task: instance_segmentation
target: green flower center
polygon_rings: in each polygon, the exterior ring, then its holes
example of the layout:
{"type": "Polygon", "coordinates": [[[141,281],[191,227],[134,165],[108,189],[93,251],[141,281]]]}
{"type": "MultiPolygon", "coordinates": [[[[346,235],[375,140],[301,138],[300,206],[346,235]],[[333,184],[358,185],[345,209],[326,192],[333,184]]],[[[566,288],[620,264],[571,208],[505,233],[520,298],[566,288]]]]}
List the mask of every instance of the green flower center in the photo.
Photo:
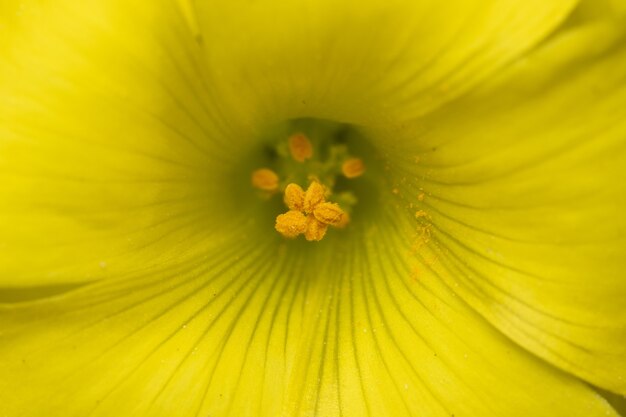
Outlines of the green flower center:
{"type": "Polygon", "coordinates": [[[329,229],[346,230],[362,206],[375,206],[373,199],[378,187],[373,184],[379,170],[375,151],[354,126],[316,119],[295,119],[268,128],[261,134],[258,142],[262,145],[253,151],[261,156],[252,159],[251,182],[257,198],[277,210],[276,214],[275,229],[286,238],[295,238],[302,235],[309,241],[320,241],[329,229]]]}

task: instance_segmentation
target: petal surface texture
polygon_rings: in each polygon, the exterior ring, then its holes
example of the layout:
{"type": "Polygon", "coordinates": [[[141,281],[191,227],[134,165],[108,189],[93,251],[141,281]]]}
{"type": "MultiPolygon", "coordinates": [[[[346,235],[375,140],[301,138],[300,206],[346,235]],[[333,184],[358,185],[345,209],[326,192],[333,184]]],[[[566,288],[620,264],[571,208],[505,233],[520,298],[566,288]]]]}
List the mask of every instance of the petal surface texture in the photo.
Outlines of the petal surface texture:
{"type": "Polygon", "coordinates": [[[454,0],[443,3],[437,1],[369,0],[362,2],[323,0],[308,0],[293,2],[275,0],[218,2],[182,0],[197,17],[190,26],[198,28],[198,38],[204,43],[209,62],[214,63],[224,98],[243,119],[310,116],[367,125],[397,122],[425,114],[461,94],[540,41],[565,18],[577,2],[569,0],[546,2],[534,0],[521,3],[513,0],[485,1],[454,0]]]}
{"type": "Polygon", "coordinates": [[[626,394],[626,290],[625,271],[626,223],[622,214],[626,201],[626,121],[623,110],[626,106],[626,55],[622,20],[574,29],[546,45],[543,50],[507,70],[504,74],[444,111],[420,120],[419,148],[409,144],[415,131],[396,143],[401,154],[416,154],[420,162],[405,160],[405,168],[412,176],[403,189],[407,201],[416,201],[421,193],[423,209],[432,216],[433,235],[442,253],[439,264],[442,278],[495,325],[525,347],[558,366],[610,391],[626,394]]]}
{"type": "Polygon", "coordinates": [[[0,83],[0,231],[0,286],[52,285],[87,282],[165,262],[181,255],[181,242],[197,242],[191,237],[200,229],[207,234],[227,216],[232,199],[219,197],[216,188],[225,196],[227,187],[215,178],[226,177],[238,148],[246,143],[231,138],[245,137],[249,128],[220,114],[210,77],[204,74],[199,51],[179,9],[168,2],[115,1],[59,2],[18,2],[2,21],[0,83]]]}
{"type": "MultiPolygon", "coordinates": [[[[104,416],[119,415],[121,406],[128,415],[307,416],[393,416],[426,413],[433,416],[613,416],[610,408],[598,394],[577,380],[542,363],[499,333],[462,301],[434,275],[413,272],[425,266],[403,262],[404,235],[393,236],[371,228],[367,236],[353,236],[337,250],[331,242],[312,251],[281,249],[275,242],[259,247],[255,241],[239,242],[235,254],[220,248],[207,260],[186,263],[161,272],[159,280],[148,277],[127,278],[122,281],[106,281],[48,301],[4,309],[1,316],[0,371],[4,377],[0,386],[3,408],[10,415],[35,416],[44,408],[48,415],[104,416]]],[[[380,218],[380,225],[393,229],[396,220],[380,218]]]]}

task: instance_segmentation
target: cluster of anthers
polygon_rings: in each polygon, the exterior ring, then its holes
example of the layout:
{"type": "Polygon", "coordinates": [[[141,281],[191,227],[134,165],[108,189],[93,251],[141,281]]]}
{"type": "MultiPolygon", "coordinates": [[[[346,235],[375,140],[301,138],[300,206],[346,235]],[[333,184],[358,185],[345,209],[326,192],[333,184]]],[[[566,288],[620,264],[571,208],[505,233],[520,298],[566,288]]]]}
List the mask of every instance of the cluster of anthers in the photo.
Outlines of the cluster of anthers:
{"type": "Polygon", "coordinates": [[[349,221],[348,215],[336,203],[326,202],[325,197],[325,189],[319,182],[313,181],[305,192],[299,185],[292,183],[285,188],[284,199],[289,211],[276,217],[275,229],[284,236],[288,238],[294,238],[303,233],[307,241],[318,241],[323,238],[327,230],[328,226],[345,227],[349,221]]]}
{"type": "MultiPolygon", "coordinates": [[[[326,201],[326,197],[331,194],[330,190],[323,186],[315,175],[309,175],[310,184],[305,192],[297,183],[289,183],[284,189],[284,201],[290,211],[277,215],[275,229],[284,237],[293,239],[303,234],[307,241],[319,241],[324,237],[329,226],[340,228],[346,227],[350,220],[349,214],[336,203],[326,201]]],[[[301,166],[309,159],[313,158],[313,147],[309,139],[303,134],[299,133],[291,136],[288,140],[288,153],[292,161],[301,166]]],[[[279,191],[281,187],[279,175],[269,168],[261,168],[252,173],[252,186],[270,195],[279,191]]],[[[357,178],[363,174],[365,170],[362,160],[358,158],[345,158],[340,165],[340,171],[343,176],[349,179],[357,178]]]]}

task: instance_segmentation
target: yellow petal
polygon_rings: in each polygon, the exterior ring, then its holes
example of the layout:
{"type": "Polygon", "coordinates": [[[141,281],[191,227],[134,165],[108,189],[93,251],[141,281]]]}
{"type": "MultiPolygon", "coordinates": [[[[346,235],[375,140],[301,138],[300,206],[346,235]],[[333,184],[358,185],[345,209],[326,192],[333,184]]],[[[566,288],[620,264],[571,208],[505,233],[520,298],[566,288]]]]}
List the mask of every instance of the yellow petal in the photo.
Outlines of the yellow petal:
{"type": "MultiPolygon", "coordinates": [[[[622,171],[624,160],[615,131],[599,148],[582,149],[558,159],[558,169],[531,171],[536,158],[569,142],[573,135],[544,148],[552,131],[522,128],[547,126],[553,107],[580,111],[591,88],[562,97],[561,71],[543,80],[543,68],[512,68],[533,75],[527,85],[511,74],[491,83],[469,100],[421,122],[452,121],[415,142],[419,129],[409,129],[425,164],[417,170],[420,185],[411,177],[386,197],[424,203],[428,215],[415,219],[416,207],[407,205],[406,217],[390,202],[380,217],[354,223],[350,233],[316,245],[284,246],[258,207],[223,197],[241,188],[229,175],[260,121],[304,115],[381,124],[413,118],[437,108],[471,88],[544,37],[567,12],[571,2],[456,2],[445,5],[405,2],[395,4],[311,3],[306,23],[294,19],[305,14],[288,2],[203,4],[199,19],[167,2],[62,0],[52,3],[19,2],[27,7],[0,6],[11,18],[1,24],[0,169],[1,278],[10,285],[48,284],[112,278],[42,301],[0,308],[0,403],[5,414],[27,416],[180,416],[373,415],[594,417],[615,415],[604,400],[583,383],[539,360],[494,329],[470,305],[519,342],[562,367],[615,390],[619,366],[606,353],[623,358],[621,333],[605,332],[608,317],[622,324],[623,313],[615,304],[623,288],[617,277],[624,225],[597,227],[578,241],[570,226],[599,214],[622,214],[623,200],[618,184],[563,212],[565,197],[576,197],[622,171]],[[537,317],[492,290],[494,282],[533,306],[546,307],[585,323],[599,342],[577,357],[547,336],[524,338],[514,332],[532,331],[521,319],[513,329],[506,319],[537,317]],[[513,105],[522,97],[541,94],[553,82],[556,90],[530,119],[502,125],[520,128],[518,150],[493,117],[487,135],[471,122],[488,110],[510,122],[523,111],[513,105]],[[547,272],[568,285],[541,284],[491,261],[502,254],[530,272],[547,272]],[[539,340],[582,364],[571,368],[532,343],[539,340]],[[571,185],[554,194],[539,186],[549,176],[571,185]],[[498,254],[487,261],[476,255],[492,236],[498,254]],[[604,280],[592,288],[587,281],[593,266],[604,280]],[[545,253],[571,261],[566,267],[545,261],[545,253]],[[573,256],[556,247],[564,241],[576,249],[573,256]],[[581,153],[590,158],[584,170],[577,172],[581,153]],[[543,206],[534,206],[526,191],[535,192],[543,206]],[[528,183],[516,170],[530,165],[528,183]],[[267,234],[257,233],[255,222],[269,225],[267,234]],[[275,24],[275,16],[291,17],[284,26],[275,24]],[[472,187],[471,181],[490,183],[488,188],[472,187]],[[517,222],[532,218],[534,228],[517,222]],[[511,177],[522,187],[510,190],[511,177]],[[383,73],[390,83],[376,83],[383,73]]],[[[613,121],[605,111],[622,104],[619,92],[602,90],[624,74],[601,70],[600,89],[608,97],[590,112],[604,115],[599,125],[613,121]]],[[[600,62],[623,63],[596,39],[575,36],[571,43],[585,40],[600,62]]],[[[579,342],[588,333],[572,333],[561,321],[552,327],[579,342]]],[[[399,127],[388,134],[396,148],[406,147],[399,127]]],[[[592,69],[587,76],[572,70],[570,79],[598,80],[592,69]]],[[[401,152],[396,172],[409,164],[401,152]]],[[[583,117],[568,121],[582,130],[583,117]]],[[[539,58],[552,64],[549,51],[539,58]]]]}
{"type": "Polygon", "coordinates": [[[626,14],[626,3],[622,0],[581,0],[568,19],[568,26],[583,24],[595,20],[600,20],[613,19],[626,14]]]}
{"type": "Polygon", "coordinates": [[[626,415],[626,396],[617,395],[609,392],[603,391],[599,391],[607,400],[616,411],[622,416],[626,415]]]}
{"type": "Polygon", "coordinates": [[[576,0],[530,1],[505,0],[491,1],[366,0],[357,2],[345,0],[309,0],[294,2],[275,0],[251,2],[240,0],[213,2],[189,0],[194,4],[208,62],[216,66],[221,77],[220,92],[227,97],[230,110],[239,113],[242,120],[278,120],[299,116],[325,118],[359,124],[379,124],[416,117],[438,107],[491,76],[493,72],[541,40],[564,19],[575,4],[576,0]]]}
{"type": "Polygon", "coordinates": [[[235,416],[412,416],[552,417],[557,416],[586,417],[616,416],[602,398],[583,383],[545,364],[503,336],[447,288],[430,266],[407,254],[405,229],[391,209],[376,221],[379,227],[361,228],[362,232],[347,239],[280,248],[281,238],[271,234],[269,240],[235,238],[191,261],[175,263],[118,280],[107,280],[47,301],[4,307],[0,310],[0,399],[5,415],[40,416],[44,409],[48,416],[235,416]]]}
{"type": "Polygon", "coordinates": [[[245,126],[231,123],[219,112],[209,76],[204,73],[200,50],[176,6],[168,1],[60,1],[51,2],[33,1],[5,2],[0,19],[0,286],[61,285],[105,278],[159,263],[162,258],[179,255],[178,242],[197,239],[197,228],[221,224],[233,209],[232,197],[217,204],[216,189],[241,188],[228,182],[244,142],[231,139],[248,137],[245,126]]]}
{"type": "Polygon", "coordinates": [[[626,269],[626,146],[626,37],[623,22],[604,22],[566,32],[466,98],[421,121],[422,134],[394,138],[397,151],[396,178],[409,177],[406,184],[398,184],[402,198],[427,212],[432,220],[431,241],[440,248],[441,275],[458,293],[509,337],[551,363],[594,384],[615,392],[626,394],[626,281],[623,274],[626,269]]]}

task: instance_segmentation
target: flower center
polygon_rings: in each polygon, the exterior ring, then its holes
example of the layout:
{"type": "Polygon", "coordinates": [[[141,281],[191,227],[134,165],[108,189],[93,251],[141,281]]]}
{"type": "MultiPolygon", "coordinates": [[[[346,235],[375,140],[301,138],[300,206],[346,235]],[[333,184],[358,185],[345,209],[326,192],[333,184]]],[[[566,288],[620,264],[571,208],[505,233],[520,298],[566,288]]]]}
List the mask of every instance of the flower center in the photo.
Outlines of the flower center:
{"type": "Polygon", "coordinates": [[[357,201],[355,194],[344,184],[338,184],[345,180],[349,182],[360,178],[366,173],[366,166],[361,158],[351,153],[345,137],[350,132],[346,126],[327,122],[303,120],[289,122],[287,129],[281,129],[268,145],[272,156],[269,165],[254,170],[251,175],[252,186],[257,189],[259,198],[267,200],[277,194],[282,196],[287,211],[278,215],[275,220],[275,230],[286,238],[296,238],[302,234],[307,241],[319,241],[325,236],[329,228],[344,229],[348,224],[357,201]]]}

